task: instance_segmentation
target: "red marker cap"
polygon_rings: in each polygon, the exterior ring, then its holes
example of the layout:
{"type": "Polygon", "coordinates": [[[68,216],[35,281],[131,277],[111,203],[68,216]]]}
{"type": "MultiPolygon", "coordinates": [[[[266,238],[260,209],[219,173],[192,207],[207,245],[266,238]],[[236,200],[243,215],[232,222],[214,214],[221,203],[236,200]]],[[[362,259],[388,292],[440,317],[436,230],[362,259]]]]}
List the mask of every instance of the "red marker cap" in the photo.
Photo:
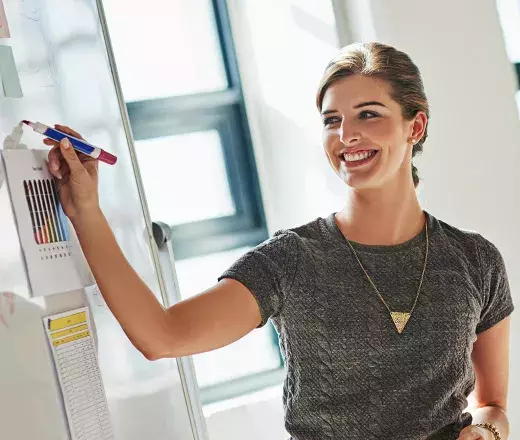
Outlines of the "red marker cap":
{"type": "Polygon", "coordinates": [[[102,149],[97,160],[99,160],[103,162],[108,164],[113,165],[117,162],[117,157],[103,150],[102,149]]]}

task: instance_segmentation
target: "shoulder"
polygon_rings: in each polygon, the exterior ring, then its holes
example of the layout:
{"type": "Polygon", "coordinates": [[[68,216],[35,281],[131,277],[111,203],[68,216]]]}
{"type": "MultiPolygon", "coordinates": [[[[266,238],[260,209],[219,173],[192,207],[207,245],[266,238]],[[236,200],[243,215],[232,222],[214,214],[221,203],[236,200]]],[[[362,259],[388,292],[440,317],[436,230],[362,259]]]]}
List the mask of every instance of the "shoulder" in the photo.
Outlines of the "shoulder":
{"type": "Polygon", "coordinates": [[[492,265],[502,259],[501,253],[495,244],[478,232],[474,230],[461,228],[456,227],[444,221],[436,219],[437,227],[442,245],[449,246],[452,250],[468,257],[472,255],[478,260],[479,264],[485,267],[492,265]]]}
{"type": "Polygon", "coordinates": [[[311,221],[291,228],[278,230],[272,237],[274,239],[281,239],[282,241],[291,242],[302,248],[322,248],[324,244],[330,241],[332,232],[330,222],[334,215],[332,214],[325,218],[318,217],[311,221]]]}

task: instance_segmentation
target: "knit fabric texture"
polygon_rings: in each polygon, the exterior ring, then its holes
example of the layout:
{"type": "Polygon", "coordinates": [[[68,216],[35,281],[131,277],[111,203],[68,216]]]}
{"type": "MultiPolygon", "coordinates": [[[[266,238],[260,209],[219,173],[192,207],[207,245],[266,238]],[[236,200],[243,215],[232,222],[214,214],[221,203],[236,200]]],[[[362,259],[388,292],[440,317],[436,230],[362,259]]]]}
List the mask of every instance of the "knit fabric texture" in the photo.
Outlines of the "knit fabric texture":
{"type": "MultiPolygon", "coordinates": [[[[512,313],[514,309],[503,259],[497,248],[478,233],[455,228],[425,212],[430,237],[428,261],[423,284],[415,309],[403,332],[398,333],[388,311],[367,279],[336,222],[334,214],[295,228],[281,231],[240,258],[219,279],[232,278],[245,285],[258,302],[262,317],[261,327],[271,318],[278,334],[286,372],[283,396],[286,428],[294,440],[314,440],[343,439],[456,440],[461,430],[472,422],[471,414],[463,411],[467,406],[467,397],[474,388],[475,378],[471,358],[472,347],[479,333],[488,329],[512,313]]],[[[399,245],[379,246],[352,243],[363,265],[392,311],[409,312],[415,299],[424,262],[426,235],[424,230],[417,236],[399,245]]]]}

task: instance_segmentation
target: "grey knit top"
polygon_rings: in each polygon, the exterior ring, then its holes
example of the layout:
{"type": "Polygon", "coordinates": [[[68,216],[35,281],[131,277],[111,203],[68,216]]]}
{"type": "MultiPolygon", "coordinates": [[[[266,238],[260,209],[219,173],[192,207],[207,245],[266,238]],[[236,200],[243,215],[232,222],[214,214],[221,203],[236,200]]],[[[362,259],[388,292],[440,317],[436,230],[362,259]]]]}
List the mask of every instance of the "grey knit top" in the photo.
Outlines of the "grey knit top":
{"type": "MultiPolygon", "coordinates": [[[[258,301],[264,325],[270,317],[278,332],[286,370],[283,397],[287,430],[294,440],[358,439],[455,440],[463,428],[472,422],[471,414],[464,411],[469,393],[474,389],[475,379],[471,358],[472,346],[479,333],[491,327],[512,313],[513,305],[503,259],[495,246],[477,233],[457,229],[426,213],[430,237],[429,256],[423,285],[414,311],[403,332],[398,334],[387,310],[364,274],[336,223],[333,214],[293,229],[281,231],[240,258],[220,278],[233,278],[244,284],[258,301]]],[[[424,262],[425,235],[424,231],[401,245],[375,246],[352,243],[362,263],[392,311],[409,312],[414,302],[424,262]]]]}

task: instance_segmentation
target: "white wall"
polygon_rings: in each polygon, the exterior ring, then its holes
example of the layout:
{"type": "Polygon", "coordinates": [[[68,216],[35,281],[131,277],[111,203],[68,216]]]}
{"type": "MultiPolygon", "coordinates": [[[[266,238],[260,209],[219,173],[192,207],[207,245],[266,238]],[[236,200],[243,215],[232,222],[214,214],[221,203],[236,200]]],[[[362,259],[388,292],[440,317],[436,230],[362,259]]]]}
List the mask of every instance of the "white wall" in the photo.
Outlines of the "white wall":
{"type": "Polygon", "coordinates": [[[321,146],[321,121],[315,106],[315,90],[327,63],[337,51],[339,46],[331,2],[321,0],[229,0],[243,82],[268,222],[271,231],[304,222],[324,212],[328,212],[337,200],[331,186],[341,193],[342,185],[328,169],[321,146]]]}
{"type": "MultiPolygon", "coordinates": [[[[520,306],[520,252],[520,201],[518,195],[520,184],[520,125],[514,99],[516,85],[510,64],[507,60],[495,5],[492,0],[442,0],[418,2],[414,0],[344,0],[349,23],[342,23],[341,36],[350,35],[357,41],[374,39],[393,45],[410,54],[422,71],[432,110],[430,136],[419,164],[419,171],[424,179],[420,194],[424,207],[438,217],[459,227],[477,230],[496,243],[506,259],[515,302],[520,306]]],[[[229,0],[264,200],[270,231],[303,223],[341,208],[346,189],[329,168],[320,145],[321,124],[314,103],[315,90],[327,62],[337,50],[331,3],[323,0],[229,0]]],[[[513,430],[520,430],[520,378],[511,373],[509,410],[513,430]]],[[[235,410],[232,424],[251,425],[269,415],[273,407],[268,411],[235,410]]],[[[520,371],[520,336],[519,319],[513,319],[512,371],[520,371]]],[[[226,438],[226,429],[218,430],[218,411],[211,416],[210,431],[212,440],[226,438]]],[[[223,411],[222,416],[228,418],[231,413],[223,411]]],[[[258,432],[258,439],[269,438],[258,432]]]]}

